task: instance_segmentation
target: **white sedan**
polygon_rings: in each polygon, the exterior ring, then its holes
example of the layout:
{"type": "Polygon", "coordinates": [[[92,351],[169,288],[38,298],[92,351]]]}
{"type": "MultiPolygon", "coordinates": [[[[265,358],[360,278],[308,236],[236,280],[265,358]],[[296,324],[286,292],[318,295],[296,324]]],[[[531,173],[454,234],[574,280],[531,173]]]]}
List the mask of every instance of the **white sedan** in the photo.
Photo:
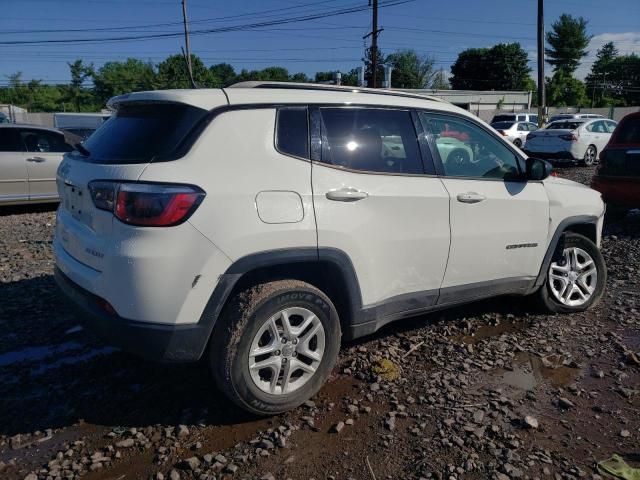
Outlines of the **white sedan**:
{"type": "Polygon", "coordinates": [[[557,161],[580,162],[586,165],[592,165],[608,142],[618,122],[606,119],[571,119],[569,120],[562,120],[550,123],[546,128],[530,133],[527,137],[525,150],[528,155],[557,161]]]}
{"type": "Polygon", "coordinates": [[[527,122],[500,121],[492,123],[491,126],[515,145],[519,148],[522,148],[526,141],[526,139],[529,133],[538,129],[538,127],[535,123],[527,122]]]}

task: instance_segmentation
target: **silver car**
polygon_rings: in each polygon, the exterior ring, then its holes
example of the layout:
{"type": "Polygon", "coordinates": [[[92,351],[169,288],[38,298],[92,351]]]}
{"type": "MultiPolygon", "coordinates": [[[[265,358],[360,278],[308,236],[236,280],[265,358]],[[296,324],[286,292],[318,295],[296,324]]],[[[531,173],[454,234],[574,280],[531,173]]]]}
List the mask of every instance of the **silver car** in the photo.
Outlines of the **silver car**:
{"type": "Polygon", "coordinates": [[[513,143],[516,147],[522,148],[526,141],[526,139],[530,132],[537,130],[539,128],[536,124],[529,122],[519,122],[503,121],[490,124],[499,133],[513,143]]]}
{"type": "Polygon", "coordinates": [[[527,138],[525,150],[530,156],[538,157],[557,161],[580,162],[586,165],[592,165],[608,142],[618,122],[607,119],[596,120],[586,119],[570,119],[552,122],[545,128],[529,134],[527,138]]]}
{"type": "Polygon", "coordinates": [[[0,124],[0,205],[10,205],[32,203],[55,202],[59,200],[56,184],[56,172],[65,152],[69,152],[74,149],[66,140],[64,134],[54,129],[33,125],[7,124],[0,124]]]}

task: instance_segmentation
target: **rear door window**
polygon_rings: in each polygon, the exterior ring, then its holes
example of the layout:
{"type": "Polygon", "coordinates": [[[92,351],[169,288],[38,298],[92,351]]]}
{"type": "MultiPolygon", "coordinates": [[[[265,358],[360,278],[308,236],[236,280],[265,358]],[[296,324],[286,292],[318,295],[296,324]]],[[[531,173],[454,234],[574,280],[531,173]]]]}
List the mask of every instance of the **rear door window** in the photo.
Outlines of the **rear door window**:
{"type": "Polygon", "coordinates": [[[0,128],[0,152],[21,152],[25,151],[24,145],[21,140],[18,128],[0,128]]]}
{"type": "Polygon", "coordinates": [[[424,173],[417,136],[410,111],[367,108],[321,108],[322,130],[322,149],[321,156],[322,162],[355,170],[373,172],[411,174],[420,174],[424,173]]]}
{"type": "Polygon", "coordinates": [[[130,164],[172,160],[176,151],[191,130],[209,111],[188,105],[172,103],[148,103],[132,102],[120,105],[116,114],[98,128],[86,141],[83,145],[90,155],[85,160],[95,163],[110,164],[130,164]]]}
{"type": "Polygon", "coordinates": [[[69,152],[73,150],[72,146],[66,143],[64,135],[44,130],[34,129],[21,129],[20,134],[23,142],[28,152],[55,153],[69,152]]]}

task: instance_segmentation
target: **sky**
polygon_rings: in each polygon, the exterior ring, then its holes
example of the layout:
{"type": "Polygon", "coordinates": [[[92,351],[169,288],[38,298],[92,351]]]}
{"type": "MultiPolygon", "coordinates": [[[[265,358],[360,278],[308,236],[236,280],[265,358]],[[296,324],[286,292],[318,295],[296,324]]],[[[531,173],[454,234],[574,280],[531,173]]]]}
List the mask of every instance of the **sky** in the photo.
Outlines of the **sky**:
{"type": "MultiPolygon", "coordinates": [[[[40,79],[47,83],[64,83],[69,81],[68,63],[80,58],[98,67],[107,61],[131,57],[158,63],[171,54],[179,53],[184,41],[182,34],[182,12],[180,0],[0,0],[0,85],[6,85],[8,75],[21,71],[24,79],[40,79]],[[6,44],[10,42],[57,41],[73,39],[77,43],[6,44]],[[165,34],[163,38],[116,40],[108,39],[165,34]]],[[[360,64],[366,42],[362,37],[371,30],[371,12],[365,0],[186,0],[191,31],[191,49],[208,65],[224,62],[230,63],[236,68],[259,69],[274,65],[286,67],[290,73],[303,72],[312,77],[316,71],[348,71],[360,64]],[[311,20],[272,24],[286,19],[292,20],[319,16],[311,20]],[[219,32],[220,28],[243,26],[242,30],[219,32]],[[252,29],[248,25],[265,22],[271,24],[252,29]],[[359,10],[338,15],[347,10],[359,10]]],[[[537,0],[380,0],[379,27],[384,29],[379,35],[379,46],[384,54],[410,48],[435,59],[436,65],[447,74],[458,53],[466,48],[491,46],[501,42],[519,42],[529,54],[532,77],[536,77],[536,18],[537,0]]],[[[545,29],[564,12],[589,20],[588,33],[593,36],[588,53],[576,75],[580,79],[588,73],[598,48],[608,41],[614,41],[621,53],[640,53],[640,2],[636,0],[545,0],[545,29]]]]}

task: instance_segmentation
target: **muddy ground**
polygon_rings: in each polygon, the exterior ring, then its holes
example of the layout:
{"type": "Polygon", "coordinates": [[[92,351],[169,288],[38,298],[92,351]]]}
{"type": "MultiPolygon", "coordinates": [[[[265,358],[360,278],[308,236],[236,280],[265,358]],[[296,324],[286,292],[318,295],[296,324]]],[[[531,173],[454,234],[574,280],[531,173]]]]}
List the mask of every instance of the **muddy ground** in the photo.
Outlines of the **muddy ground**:
{"type": "MultiPolygon", "coordinates": [[[[51,209],[2,209],[0,220],[0,479],[84,478],[93,480],[246,478],[250,479],[521,478],[599,478],[594,464],[616,452],[640,468],[640,296],[640,213],[606,224],[602,247],[608,267],[608,287],[601,304],[586,313],[560,316],[537,314],[522,298],[499,298],[390,325],[371,337],[343,345],[339,362],[330,381],[311,402],[282,416],[260,420],[235,409],[216,391],[204,365],[168,366],[149,363],[109,347],[81,327],[57,291],[52,276],[51,242],[55,215],[51,209]]],[[[587,183],[593,170],[582,168],[564,168],[559,174],[587,183]]]]}

